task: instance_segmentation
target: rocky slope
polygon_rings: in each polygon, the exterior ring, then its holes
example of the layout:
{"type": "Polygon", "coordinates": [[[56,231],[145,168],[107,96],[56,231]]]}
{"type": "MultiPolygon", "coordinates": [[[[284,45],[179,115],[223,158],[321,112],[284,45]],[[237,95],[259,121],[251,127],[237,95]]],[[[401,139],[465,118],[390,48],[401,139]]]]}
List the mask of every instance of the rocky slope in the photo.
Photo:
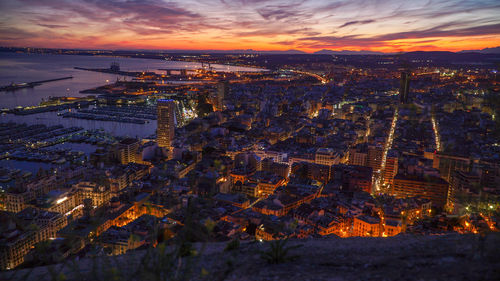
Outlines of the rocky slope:
{"type": "Polygon", "coordinates": [[[93,260],[79,260],[77,268],[68,263],[54,267],[43,267],[0,273],[0,280],[54,280],[56,275],[61,280],[236,280],[500,280],[500,234],[494,233],[482,238],[480,236],[451,234],[442,236],[400,236],[389,238],[379,238],[317,239],[288,241],[287,246],[303,245],[290,251],[289,256],[297,256],[294,260],[278,264],[270,264],[262,258],[261,252],[269,249],[269,243],[242,243],[237,250],[224,251],[227,243],[196,244],[197,254],[194,258],[185,258],[181,261],[176,260],[170,269],[164,257],[161,262],[156,258],[147,260],[145,264],[141,264],[146,251],[139,251],[108,259],[104,258],[93,260]],[[141,274],[136,274],[141,267],[146,267],[141,274]]]}

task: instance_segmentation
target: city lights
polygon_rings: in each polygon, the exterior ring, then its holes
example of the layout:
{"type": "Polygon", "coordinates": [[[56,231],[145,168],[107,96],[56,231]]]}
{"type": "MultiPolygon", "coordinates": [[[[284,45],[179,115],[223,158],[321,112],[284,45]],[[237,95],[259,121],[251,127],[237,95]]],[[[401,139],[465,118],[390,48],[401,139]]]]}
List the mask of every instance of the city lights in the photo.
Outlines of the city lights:
{"type": "Polygon", "coordinates": [[[58,279],[91,280],[108,275],[133,280],[169,279],[298,280],[344,279],[349,280],[478,280],[491,279],[497,268],[496,238],[500,220],[500,86],[497,65],[500,61],[499,6],[494,0],[372,1],[269,0],[265,1],[117,1],[32,1],[10,0],[3,5],[0,43],[0,280],[37,279],[55,267],[58,279]],[[112,262],[111,275],[106,266],[85,262],[96,258],[112,262]]]}
{"type": "Polygon", "coordinates": [[[65,197],[58,199],[56,202],[56,204],[59,204],[69,199],[67,198],[69,197],[65,197]]]}

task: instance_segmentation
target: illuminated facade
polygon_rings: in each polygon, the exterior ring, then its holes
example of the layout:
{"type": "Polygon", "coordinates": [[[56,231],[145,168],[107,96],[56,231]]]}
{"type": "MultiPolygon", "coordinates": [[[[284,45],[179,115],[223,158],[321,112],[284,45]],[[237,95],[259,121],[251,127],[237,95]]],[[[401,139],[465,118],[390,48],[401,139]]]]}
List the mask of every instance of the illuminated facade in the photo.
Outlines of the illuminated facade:
{"type": "Polygon", "coordinates": [[[393,184],[393,180],[395,176],[398,172],[398,159],[397,155],[389,153],[388,154],[386,158],[386,161],[383,173],[383,183],[386,185],[391,185],[393,184]]]}
{"type": "Polygon", "coordinates": [[[318,164],[330,166],[332,165],[339,164],[340,160],[339,156],[333,149],[329,148],[320,148],[316,151],[315,158],[315,163],[318,164]]]}
{"type": "Polygon", "coordinates": [[[394,179],[393,191],[392,194],[398,198],[414,197],[415,196],[431,200],[433,204],[441,207],[446,204],[448,193],[448,182],[438,177],[430,176],[415,176],[398,174],[394,179]]]}
{"type": "Polygon", "coordinates": [[[46,195],[48,196],[43,197],[40,201],[38,205],[39,208],[50,212],[54,212],[62,214],[70,214],[72,210],[76,207],[76,194],[72,192],[57,190],[53,190],[46,195]]]}
{"type": "Polygon", "coordinates": [[[348,164],[352,165],[365,166],[366,166],[368,156],[366,151],[360,151],[354,148],[351,148],[349,152],[349,157],[348,164]]]}
{"type": "Polygon", "coordinates": [[[31,201],[31,196],[30,192],[26,191],[27,192],[18,193],[14,193],[6,192],[4,198],[5,202],[4,204],[5,210],[11,212],[16,213],[21,211],[25,208],[27,207],[27,203],[30,199],[31,201]]]}
{"type": "Polygon", "coordinates": [[[357,236],[376,237],[381,236],[381,223],[380,219],[376,217],[366,216],[362,215],[364,216],[355,217],[353,223],[353,236],[357,236]]]}
{"type": "Polygon", "coordinates": [[[140,144],[138,140],[131,138],[127,138],[123,140],[118,144],[118,157],[119,159],[122,164],[127,164],[131,162],[136,162],[136,152],[138,151],[139,147],[140,144]]]}
{"type": "Polygon", "coordinates": [[[86,198],[92,199],[92,205],[98,207],[99,207],[109,202],[111,198],[111,194],[110,190],[105,188],[104,186],[100,186],[95,183],[89,182],[81,182],[73,186],[77,192],[77,205],[82,204],[86,198]]]}
{"type": "Polygon", "coordinates": [[[172,142],[174,138],[175,130],[175,102],[170,99],[158,99],[157,110],[158,115],[157,120],[157,140],[159,147],[169,148],[172,146],[172,142]]]}

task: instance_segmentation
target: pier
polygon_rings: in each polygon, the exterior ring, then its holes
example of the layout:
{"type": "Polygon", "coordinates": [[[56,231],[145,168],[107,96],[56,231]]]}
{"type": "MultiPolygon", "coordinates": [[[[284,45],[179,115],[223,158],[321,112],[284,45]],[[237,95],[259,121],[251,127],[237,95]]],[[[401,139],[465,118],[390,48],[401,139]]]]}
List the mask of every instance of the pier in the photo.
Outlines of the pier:
{"type": "Polygon", "coordinates": [[[66,109],[86,107],[97,100],[92,96],[89,97],[78,98],[68,97],[56,97],[52,98],[48,101],[42,102],[37,106],[21,107],[5,110],[1,112],[8,113],[18,115],[28,115],[41,113],[55,111],[61,111],[66,109]]]}
{"type": "Polygon", "coordinates": [[[151,72],[123,71],[119,70],[119,68],[92,68],[74,67],[74,69],[79,70],[89,71],[105,73],[112,74],[120,75],[123,76],[138,77],[145,74],[152,75],[156,73],[151,72]]]}
{"type": "Polygon", "coordinates": [[[66,77],[37,81],[25,83],[15,84],[13,83],[9,85],[0,87],[0,91],[15,91],[24,88],[32,88],[36,86],[38,86],[44,83],[52,82],[57,81],[70,79],[74,78],[72,76],[68,76],[66,77]]]}

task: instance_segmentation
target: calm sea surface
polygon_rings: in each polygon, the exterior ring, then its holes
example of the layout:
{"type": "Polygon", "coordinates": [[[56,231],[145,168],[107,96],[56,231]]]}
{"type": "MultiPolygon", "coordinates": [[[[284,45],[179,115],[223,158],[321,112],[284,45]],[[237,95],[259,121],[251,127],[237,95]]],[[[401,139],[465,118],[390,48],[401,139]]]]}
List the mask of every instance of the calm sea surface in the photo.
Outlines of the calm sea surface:
{"type": "MultiPolygon", "coordinates": [[[[67,55],[21,54],[5,52],[0,52],[0,86],[7,85],[12,82],[17,83],[28,82],[72,76],[73,79],[51,82],[32,88],[27,88],[12,92],[0,92],[0,108],[13,108],[17,106],[27,106],[38,105],[42,100],[57,96],[83,96],[80,91],[124,79],[130,80],[132,78],[123,76],[74,69],[74,67],[95,68],[108,68],[112,62],[119,62],[121,70],[130,71],[151,71],[163,73],[157,69],[201,68],[201,64],[198,63],[144,59],[67,55]]],[[[0,116],[0,122],[13,121],[19,123],[54,125],[60,124],[66,127],[77,126],[87,129],[102,129],[116,136],[145,137],[154,133],[156,128],[156,120],[143,125],[112,122],[57,117],[57,112],[44,113],[24,116],[17,116],[8,114],[0,116]]],[[[256,69],[250,68],[213,64],[214,69],[222,71],[251,71],[256,69]]]]}

